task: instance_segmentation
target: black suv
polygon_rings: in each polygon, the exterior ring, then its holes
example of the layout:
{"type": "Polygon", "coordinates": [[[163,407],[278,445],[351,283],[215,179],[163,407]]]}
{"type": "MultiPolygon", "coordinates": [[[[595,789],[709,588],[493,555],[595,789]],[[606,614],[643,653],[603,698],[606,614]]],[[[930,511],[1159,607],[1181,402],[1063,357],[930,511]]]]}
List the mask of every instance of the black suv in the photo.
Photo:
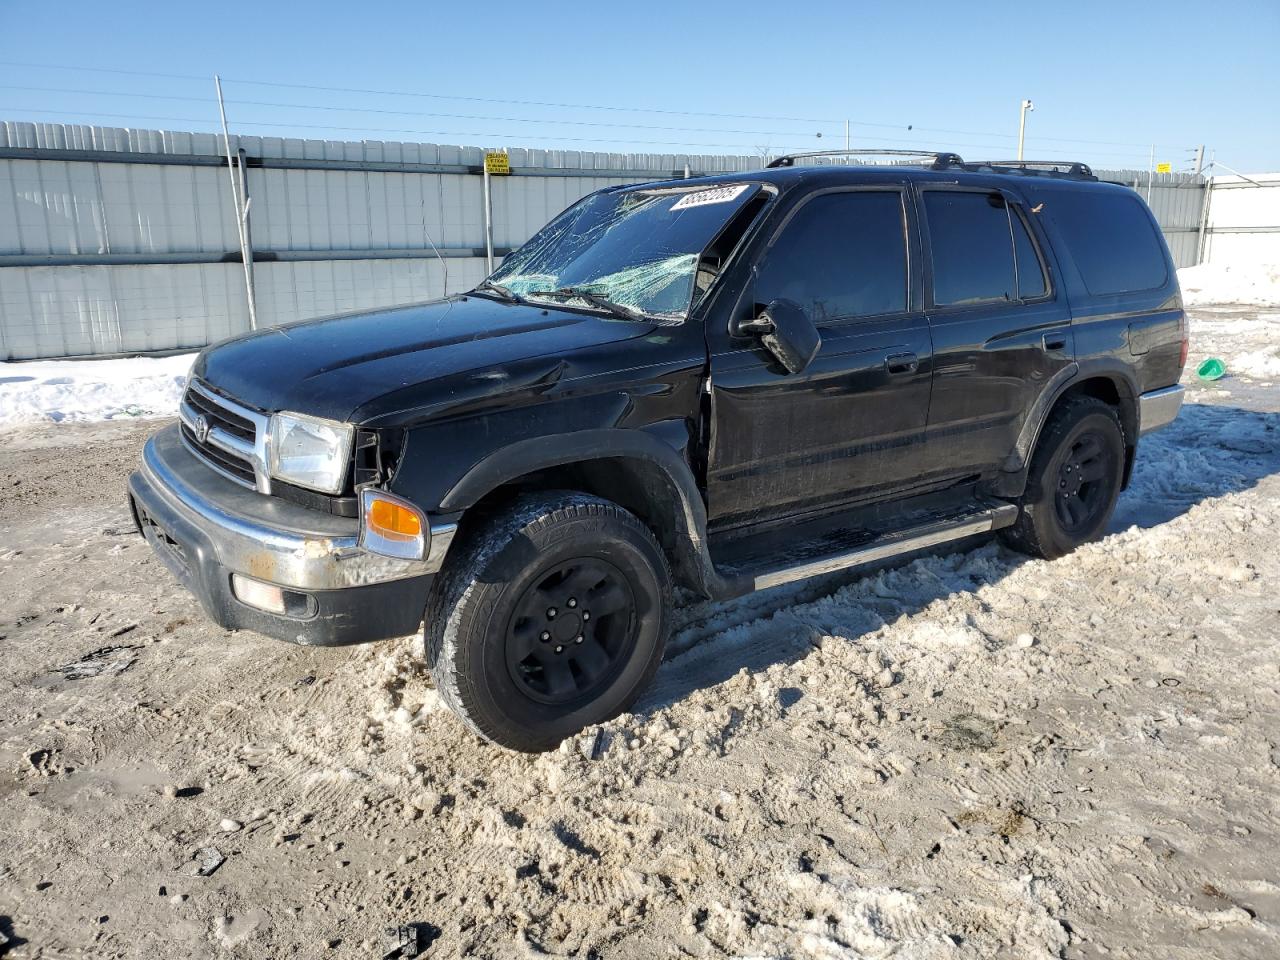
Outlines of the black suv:
{"type": "Polygon", "coordinates": [[[610,188],[589,195],[553,220],[473,291],[437,302],[270,328],[207,348],[196,361],[177,423],[152,437],[129,487],[138,528],[219,624],[309,644],[346,644],[415,633],[425,623],[425,653],[441,695],[476,733],[509,747],[536,752],[627,708],[649,681],[662,658],[675,587],[721,599],[998,530],[1013,548],[1051,559],[1102,533],[1131,471],[1140,435],[1171,422],[1180,407],[1188,333],[1173,265],[1151,212],[1131,189],[1099,182],[1083,164],[972,163],[941,153],[914,165],[839,165],[785,157],[760,172],[610,188]]]}

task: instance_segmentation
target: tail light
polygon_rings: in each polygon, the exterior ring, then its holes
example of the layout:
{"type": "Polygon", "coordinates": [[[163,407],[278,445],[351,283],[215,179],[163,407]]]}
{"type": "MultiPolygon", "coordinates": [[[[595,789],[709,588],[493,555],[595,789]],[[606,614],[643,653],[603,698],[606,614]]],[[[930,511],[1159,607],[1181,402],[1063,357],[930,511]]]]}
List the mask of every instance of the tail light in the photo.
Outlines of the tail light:
{"type": "Polygon", "coordinates": [[[1189,349],[1189,325],[1185,313],[1180,320],[1181,342],[1180,358],[1179,365],[1180,369],[1185,368],[1188,359],[1189,349]]]}

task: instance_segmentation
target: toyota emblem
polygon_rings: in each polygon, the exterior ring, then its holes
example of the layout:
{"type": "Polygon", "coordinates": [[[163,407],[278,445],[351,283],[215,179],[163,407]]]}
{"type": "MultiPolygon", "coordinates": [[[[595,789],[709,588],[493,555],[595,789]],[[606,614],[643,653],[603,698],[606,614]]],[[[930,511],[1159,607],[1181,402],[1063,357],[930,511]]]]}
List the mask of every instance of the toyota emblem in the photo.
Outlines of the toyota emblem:
{"type": "Polygon", "coordinates": [[[210,426],[206,418],[202,415],[197,415],[194,420],[194,433],[196,438],[199,443],[203,444],[207,442],[210,431],[210,426]]]}

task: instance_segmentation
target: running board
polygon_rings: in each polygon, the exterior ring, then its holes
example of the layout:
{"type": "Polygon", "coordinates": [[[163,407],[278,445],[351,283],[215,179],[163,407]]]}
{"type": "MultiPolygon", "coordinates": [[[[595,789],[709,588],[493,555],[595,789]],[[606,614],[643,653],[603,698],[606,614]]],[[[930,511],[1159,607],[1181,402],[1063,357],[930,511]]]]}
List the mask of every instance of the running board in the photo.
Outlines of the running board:
{"type": "Polygon", "coordinates": [[[779,567],[754,576],[754,590],[761,590],[903,555],[944,543],[1010,526],[1017,520],[1018,506],[1004,503],[966,515],[933,522],[885,534],[856,548],[820,557],[794,565],[779,567]]]}

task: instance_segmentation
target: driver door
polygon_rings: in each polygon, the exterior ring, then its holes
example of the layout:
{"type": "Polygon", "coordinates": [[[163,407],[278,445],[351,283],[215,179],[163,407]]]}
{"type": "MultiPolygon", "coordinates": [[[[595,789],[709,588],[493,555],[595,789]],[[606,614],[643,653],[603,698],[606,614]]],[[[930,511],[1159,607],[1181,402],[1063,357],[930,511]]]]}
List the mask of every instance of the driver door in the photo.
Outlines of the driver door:
{"type": "Polygon", "coordinates": [[[896,495],[919,480],[926,467],[923,450],[930,395],[932,344],[914,264],[919,261],[913,210],[904,186],[821,190],[798,202],[773,234],[754,268],[752,286],[736,308],[729,327],[758,315],[772,299],[789,299],[801,305],[820,330],[823,344],[808,369],[788,374],[756,337],[709,331],[711,416],[707,478],[708,517],[713,525],[722,527],[813,512],[845,503],[896,495]]]}

